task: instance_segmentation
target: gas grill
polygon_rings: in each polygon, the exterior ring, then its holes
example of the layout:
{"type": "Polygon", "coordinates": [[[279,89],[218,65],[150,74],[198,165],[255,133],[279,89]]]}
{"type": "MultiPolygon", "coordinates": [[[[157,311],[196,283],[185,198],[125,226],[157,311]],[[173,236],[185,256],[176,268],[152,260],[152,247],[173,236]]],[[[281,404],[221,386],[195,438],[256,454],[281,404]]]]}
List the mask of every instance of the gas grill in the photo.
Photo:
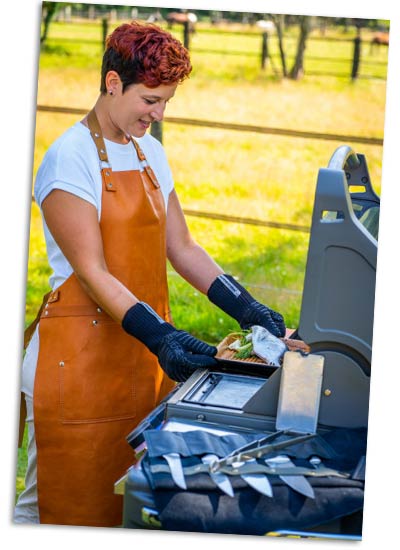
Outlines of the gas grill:
{"type": "Polygon", "coordinates": [[[218,366],[214,369],[200,369],[179,386],[126,438],[140,459],[115,486],[115,491],[124,495],[124,527],[129,528],[178,530],[249,534],[306,534],[360,539],[361,535],[366,441],[370,381],[379,209],[380,202],[371,185],[365,155],[355,153],[349,146],[341,146],[334,153],[327,167],[319,170],[317,181],[299,325],[294,334],[284,340],[288,349],[280,367],[259,362],[246,363],[226,358],[219,347],[218,366]],[[294,507],[295,498],[303,499],[298,506],[303,512],[288,516],[286,525],[273,517],[285,517],[285,510],[294,507]],[[198,511],[195,503],[198,494],[208,494],[208,501],[215,503],[198,511]],[[288,461],[279,472],[275,460],[280,448],[288,461]],[[311,494],[292,483],[293,477],[302,478],[311,494]],[[334,513],[327,512],[319,502],[331,500],[334,513]],[[281,471],[288,473],[294,465],[299,476],[277,475],[281,471]],[[200,440],[208,454],[208,462],[198,449],[200,440]],[[243,499],[257,504],[246,512],[243,499]],[[255,489],[250,487],[253,474],[260,483],[255,489]],[[175,498],[176,503],[170,519],[168,507],[175,498]],[[236,493],[241,503],[235,508],[232,496],[236,493]],[[177,488],[177,471],[181,476],[181,488],[177,488]],[[200,521],[191,520],[198,513],[204,514],[200,521]],[[317,454],[319,462],[312,462],[313,453],[317,454]],[[265,516],[271,516],[271,521],[263,523],[265,516]],[[261,511],[253,517],[254,511],[259,506],[261,511]]]}

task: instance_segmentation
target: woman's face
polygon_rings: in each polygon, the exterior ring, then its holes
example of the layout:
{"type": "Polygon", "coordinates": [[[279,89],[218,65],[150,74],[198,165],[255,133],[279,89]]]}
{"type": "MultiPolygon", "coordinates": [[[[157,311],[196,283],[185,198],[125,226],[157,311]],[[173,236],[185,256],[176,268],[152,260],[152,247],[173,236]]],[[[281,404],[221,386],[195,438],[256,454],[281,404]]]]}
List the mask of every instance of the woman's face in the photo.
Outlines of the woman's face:
{"type": "Polygon", "coordinates": [[[111,125],[115,131],[117,136],[127,135],[135,137],[142,137],[146,132],[152,122],[162,120],[167,102],[173,97],[178,84],[168,85],[161,85],[156,88],[148,88],[142,83],[130,85],[122,94],[122,83],[120,83],[111,89],[112,93],[109,98],[109,117],[111,125]]]}

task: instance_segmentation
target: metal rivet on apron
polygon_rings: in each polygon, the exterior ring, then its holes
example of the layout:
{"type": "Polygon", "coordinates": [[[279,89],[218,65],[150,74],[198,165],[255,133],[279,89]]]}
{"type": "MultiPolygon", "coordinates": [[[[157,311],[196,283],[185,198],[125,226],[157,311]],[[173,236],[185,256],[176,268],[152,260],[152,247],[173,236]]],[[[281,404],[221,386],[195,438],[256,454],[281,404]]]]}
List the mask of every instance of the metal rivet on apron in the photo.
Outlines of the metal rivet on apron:
{"type": "Polygon", "coordinates": [[[98,306],[97,311],[98,313],[102,313],[102,309],[99,307],[98,306]]]}
{"type": "Polygon", "coordinates": [[[111,188],[112,187],[112,183],[107,183],[107,186],[111,188]]]}
{"type": "Polygon", "coordinates": [[[109,176],[110,176],[110,172],[108,171],[106,171],[106,175],[109,176]]]}
{"type": "Polygon", "coordinates": [[[94,134],[96,138],[99,138],[100,137],[99,133],[95,132],[97,133],[94,134]]]}
{"type": "Polygon", "coordinates": [[[100,153],[105,154],[106,152],[103,148],[102,150],[101,148],[100,153]]]}
{"type": "Polygon", "coordinates": [[[60,361],[59,364],[60,367],[64,367],[64,361],[60,361]]]}
{"type": "Polygon", "coordinates": [[[45,310],[44,315],[48,315],[48,313],[50,312],[46,311],[45,310]]]}
{"type": "Polygon", "coordinates": [[[93,320],[92,323],[92,325],[97,325],[98,323],[98,321],[97,320],[93,320]]]}

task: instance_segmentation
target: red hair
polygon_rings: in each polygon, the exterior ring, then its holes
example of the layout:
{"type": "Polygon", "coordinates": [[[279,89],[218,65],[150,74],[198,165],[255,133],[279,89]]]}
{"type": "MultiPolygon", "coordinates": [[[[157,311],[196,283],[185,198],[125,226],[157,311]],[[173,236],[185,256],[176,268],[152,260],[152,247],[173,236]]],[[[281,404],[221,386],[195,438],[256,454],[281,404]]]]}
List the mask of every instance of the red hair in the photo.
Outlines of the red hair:
{"type": "Polygon", "coordinates": [[[139,82],[149,87],[154,87],[179,83],[189,76],[192,69],[188,52],[181,42],[173,37],[170,33],[153,24],[146,24],[133,21],[130,23],[122,24],[113,31],[106,40],[106,50],[103,60],[102,81],[107,70],[116,70],[119,74],[125,85],[139,82]],[[126,79],[121,72],[125,73],[126,79]]]}

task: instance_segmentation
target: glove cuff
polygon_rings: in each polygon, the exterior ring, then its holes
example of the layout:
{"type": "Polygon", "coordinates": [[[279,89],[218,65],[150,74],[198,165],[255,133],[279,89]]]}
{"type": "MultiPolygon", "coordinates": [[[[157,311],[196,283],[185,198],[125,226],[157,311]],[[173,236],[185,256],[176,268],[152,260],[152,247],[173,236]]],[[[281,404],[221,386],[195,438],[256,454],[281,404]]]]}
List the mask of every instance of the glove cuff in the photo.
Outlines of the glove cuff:
{"type": "Polygon", "coordinates": [[[246,289],[241,286],[231,275],[226,274],[222,274],[215,279],[211,285],[207,293],[209,300],[233,318],[240,324],[244,314],[250,304],[256,301],[255,300],[246,289]]]}
{"type": "Polygon", "coordinates": [[[122,327],[127,333],[136,338],[146,345],[151,352],[157,355],[162,339],[169,333],[176,331],[174,327],[163,319],[145,302],[139,302],[126,311],[122,323],[122,327]]]}

